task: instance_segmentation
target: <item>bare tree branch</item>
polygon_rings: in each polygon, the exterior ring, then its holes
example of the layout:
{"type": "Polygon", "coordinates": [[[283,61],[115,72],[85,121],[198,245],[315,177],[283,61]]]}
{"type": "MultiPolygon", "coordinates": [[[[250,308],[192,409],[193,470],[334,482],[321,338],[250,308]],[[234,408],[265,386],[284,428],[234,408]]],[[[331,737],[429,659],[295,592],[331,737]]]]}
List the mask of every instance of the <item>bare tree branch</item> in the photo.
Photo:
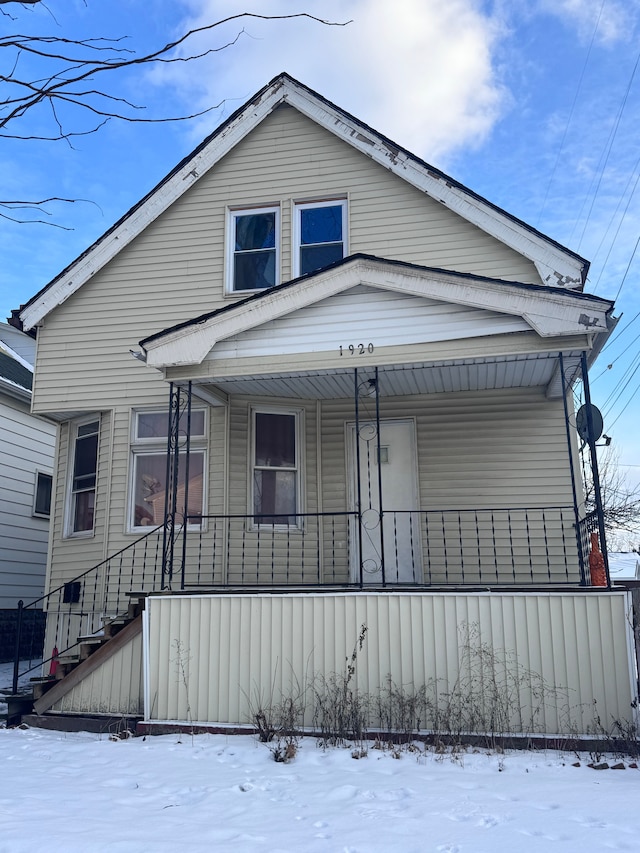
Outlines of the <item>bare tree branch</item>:
{"type": "MultiPolygon", "coordinates": [[[[221,44],[190,52],[184,49],[198,36],[210,33],[226,25],[249,20],[276,21],[303,19],[325,26],[344,26],[351,22],[333,22],[305,12],[277,15],[242,12],[190,30],[150,52],[138,53],[130,44],[128,37],[75,39],[56,35],[47,36],[18,33],[0,36],[0,68],[8,69],[0,78],[0,138],[28,141],[64,141],[72,147],[72,138],[94,134],[111,119],[134,123],[146,123],[188,121],[220,108],[224,101],[199,111],[177,116],[144,115],[146,107],[95,83],[102,80],[104,72],[122,72],[139,67],[193,62],[233,47],[247,32],[242,27],[234,37],[221,44]],[[50,114],[44,114],[44,130],[21,126],[21,121],[46,106],[50,114]],[[77,121],[79,114],[90,120],[77,121]]],[[[49,9],[42,0],[0,0],[0,14],[16,19],[8,10],[39,6],[49,9]]],[[[5,211],[0,217],[14,221],[47,222],[40,219],[17,219],[6,212],[12,202],[0,202],[5,211]]],[[[31,203],[34,208],[53,201],[66,202],[70,199],[47,199],[31,203]]]]}
{"type": "MultiPolygon", "coordinates": [[[[606,448],[598,463],[605,524],[606,530],[612,532],[623,531],[640,535],[640,486],[633,487],[629,485],[626,475],[620,468],[618,453],[613,446],[606,448]]],[[[589,512],[595,509],[595,492],[591,472],[586,472],[584,477],[585,497],[586,510],[589,512]]]]}

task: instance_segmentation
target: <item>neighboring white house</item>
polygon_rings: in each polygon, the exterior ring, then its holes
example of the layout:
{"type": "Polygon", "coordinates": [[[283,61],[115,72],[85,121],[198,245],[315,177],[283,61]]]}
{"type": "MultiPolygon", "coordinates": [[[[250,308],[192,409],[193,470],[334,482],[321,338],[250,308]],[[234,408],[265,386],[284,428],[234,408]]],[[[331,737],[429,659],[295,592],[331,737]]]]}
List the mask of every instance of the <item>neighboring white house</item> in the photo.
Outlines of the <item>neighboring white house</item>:
{"type": "MultiPolygon", "coordinates": [[[[343,667],[364,624],[368,628],[357,675],[361,688],[374,691],[386,683],[452,685],[470,642],[486,643],[564,692],[536,723],[549,732],[590,730],[594,698],[604,717],[627,718],[636,691],[627,591],[608,590],[606,574],[590,573],[589,542],[604,547],[602,523],[584,513],[572,389],[601,351],[613,324],[612,302],[583,292],[588,262],[403,149],[284,73],[257,93],[102,237],[15,314],[38,338],[34,411],[60,421],[50,558],[46,654],[73,646],[80,634],[97,633],[108,618],[126,613],[130,592],[146,597],[145,612],[43,696],[35,709],[55,713],[140,714],[149,722],[244,723],[253,694],[272,695],[343,667]],[[190,673],[176,678],[177,655],[190,673]]],[[[528,724],[523,715],[508,725],[523,731],[528,724]]]]}
{"type": "Polygon", "coordinates": [[[14,638],[16,607],[20,598],[27,604],[44,593],[56,427],[43,417],[32,415],[30,411],[36,340],[8,325],[0,323],[0,660],[10,660],[16,651],[14,638]]]}

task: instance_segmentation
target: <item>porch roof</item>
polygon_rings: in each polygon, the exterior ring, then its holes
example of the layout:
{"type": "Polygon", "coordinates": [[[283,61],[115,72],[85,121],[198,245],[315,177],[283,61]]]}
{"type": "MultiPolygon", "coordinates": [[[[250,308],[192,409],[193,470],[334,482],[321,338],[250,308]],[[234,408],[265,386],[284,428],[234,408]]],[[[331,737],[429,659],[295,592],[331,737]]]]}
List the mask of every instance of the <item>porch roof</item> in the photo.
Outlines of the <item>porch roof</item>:
{"type": "Polygon", "coordinates": [[[613,302],[563,289],[499,280],[356,254],[322,270],[249,297],[141,340],[147,364],[165,371],[166,377],[177,381],[191,379],[230,394],[238,393],[335,398],[352,394],[353,367],[380,367],[384,374],[394,374],[387,393],[404,394],[456,390],[545,385],[554,397],[561,389],[556,381],[558,351],[574,362],[578,353],[587,349],[593,359],[610,333],[613,302]],[[362,335],[376,343],[347,365],[342,357],[362,335]]]}

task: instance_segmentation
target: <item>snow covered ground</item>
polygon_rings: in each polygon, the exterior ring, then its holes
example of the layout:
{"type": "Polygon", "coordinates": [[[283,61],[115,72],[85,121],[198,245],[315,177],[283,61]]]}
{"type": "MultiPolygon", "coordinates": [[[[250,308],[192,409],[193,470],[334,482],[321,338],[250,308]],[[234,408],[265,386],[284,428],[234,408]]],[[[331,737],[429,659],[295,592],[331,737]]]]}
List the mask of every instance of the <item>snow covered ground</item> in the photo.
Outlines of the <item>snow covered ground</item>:
{"type": "MultiPolygon", "coordinates": [[[[355,760],[348,749],[321,750],[313,739],[304,739],[292,763],[275,763],[267,746],[248,736],[172,735],[113,741],[105,734],[67,734],[27,728],[0,731],[0,853],[153,853],[160,851],[259,853],[382,853],[440,851],[444,853],[547,853],[553,849],[567,853],[640,849],[640,770],[595,770],[586,766],[590,758],[567,752],[512,752],[500,755],[469,751],[457,756],[405,752],[395,759],[390,752],[370,748],[366,757],[355,760]]],[[[0,687],[6,670],[0,666],[0,687]]]]}

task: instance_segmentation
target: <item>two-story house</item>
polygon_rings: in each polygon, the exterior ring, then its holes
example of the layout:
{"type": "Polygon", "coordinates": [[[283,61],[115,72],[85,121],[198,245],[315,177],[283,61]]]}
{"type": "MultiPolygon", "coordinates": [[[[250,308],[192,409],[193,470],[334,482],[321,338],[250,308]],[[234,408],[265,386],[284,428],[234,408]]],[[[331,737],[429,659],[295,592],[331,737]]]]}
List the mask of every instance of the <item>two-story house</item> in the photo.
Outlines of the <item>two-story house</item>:
{"type": "Polygon", "coordinates": [[[363,624],[368,630],[358,677],[373,691],[390,675],[397,684],[448,683],[457,677],[462,636],[469,628],[572,696],[570,713],[552,702],[539,724],[548,732],[561,731],[565,716],[576,730],[587,731],[594,698],[603,714],[629,715],[635,687],[628,593],[591,585],[589,534],[605,548],[599,519],[584,517],[572,390],[601,350],[612,325],[612,302],[583,293],[588,262],[414,156],[284,73],[238,110],[100,239],[17,312],[24,329],[37,329],[38,348],[33,409],[60,421],[45,657],[69,647],[126,610],[128,592],[145,597],[145,612],[36,702],[39,713],[135,713],[153,722],[246,723],[253,691],[284,691],[310,674],[340,671],[363,624]],[[175,678],[178,652],[191,675],[175,678]]]}

